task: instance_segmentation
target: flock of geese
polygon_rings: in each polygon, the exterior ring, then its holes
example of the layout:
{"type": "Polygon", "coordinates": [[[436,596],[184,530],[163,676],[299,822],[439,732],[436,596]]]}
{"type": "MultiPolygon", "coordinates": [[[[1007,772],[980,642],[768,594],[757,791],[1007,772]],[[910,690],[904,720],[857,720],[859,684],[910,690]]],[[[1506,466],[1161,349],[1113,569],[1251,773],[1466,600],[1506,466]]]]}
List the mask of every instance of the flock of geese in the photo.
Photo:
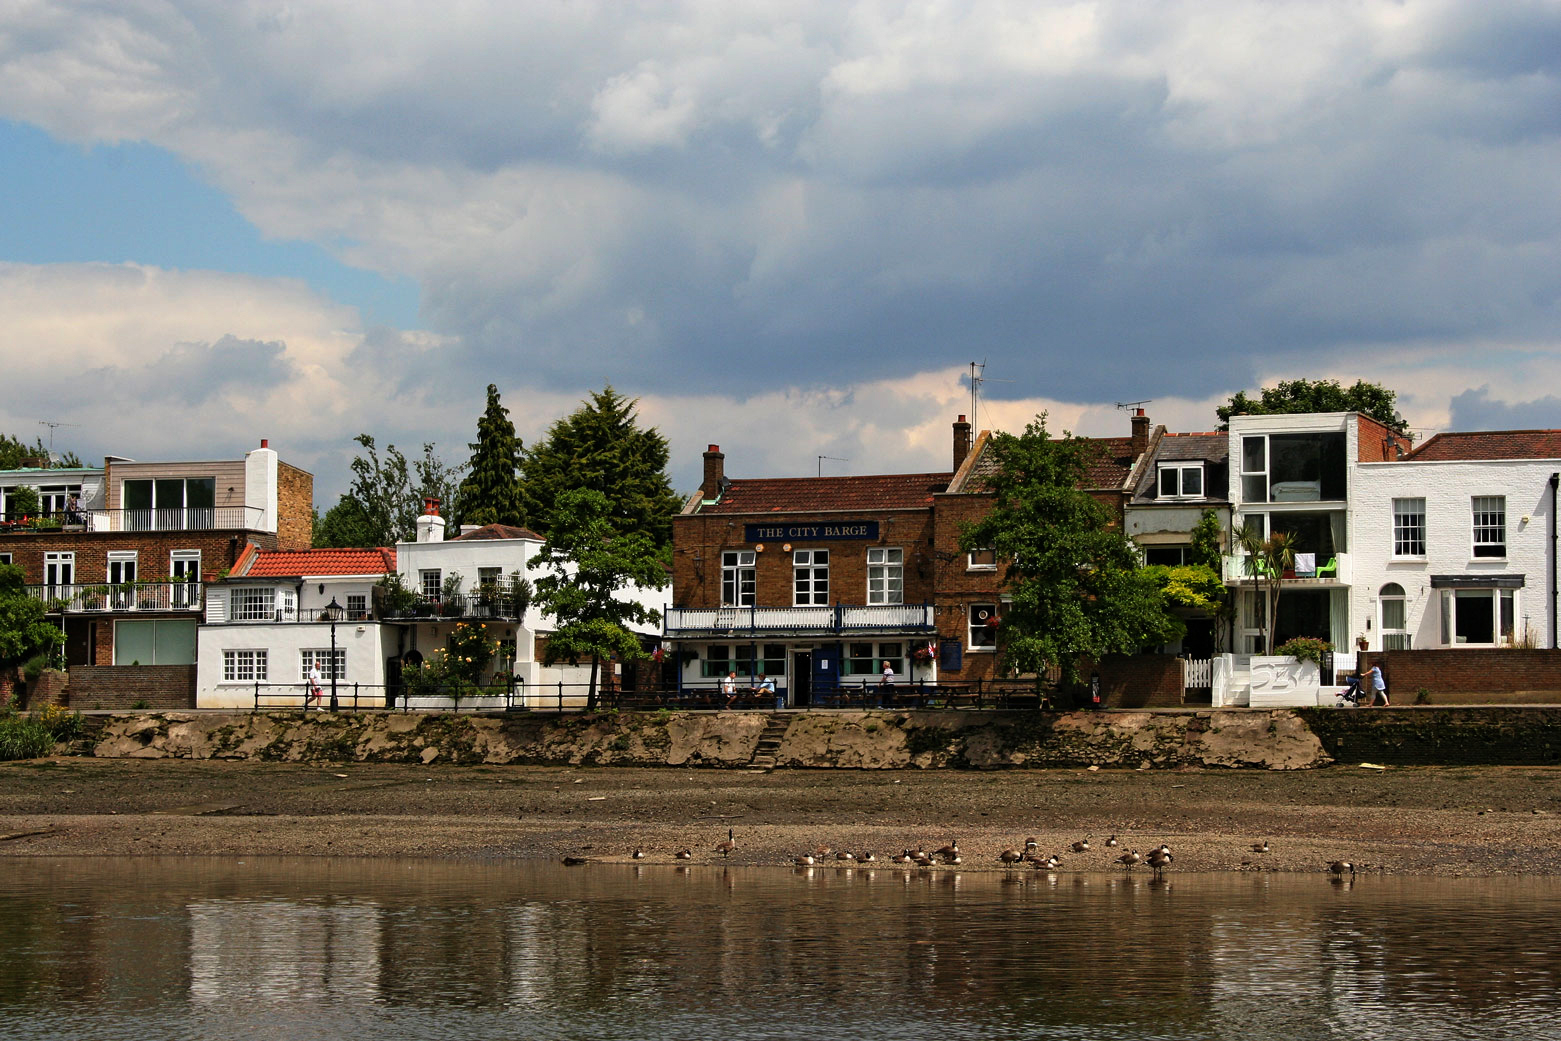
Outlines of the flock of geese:
{"type": "MultiPolygon", "coordinates": [[[[938,866],[958,866],[964,863],[957,839],[952,839],[949,843],[934,850],[904,848],[901,853],[888,857],[888,862],[903,867],[930,868],[938,866]]],[[[1062,854],[1041,855],[1037,839],[1030,837],[1024,841],[1022,849],[1016,846],[1005,848],[995,859],[1007,868],[1017,869],[1024,865],[1040,871],[1056,871],[1063,866],[1062,854]]],[[[1141,864],[1148,866],[1154,878],[1161,878],[1174,859],[1170,846],[1163,843],[1143,855],[1136,848],[1122,851],[1108,862],[1129,871],[1141,864]]],[[[822,846],[792,858],[796,867],[808,867],[833,862],[838,866],[878,863],[878,857],[872,852],[854,852],[822,846]]],[[[714,846],[712,850],[726,860],[737,848],[734,830],[729,827],[727,838],[714,846]]],[[[1326,869],[1334,876],[1355,876],[1355,866],[1349,861],[1335,860],[1326,869]]],[[[1070,850],[1073,855],[1088,854],[1092,849],[1092,837],[1071,842],[1070,850]]],[[[687,862],[695,858],[692,848],[684,847],[675,852],[674,859],[687,862]]],[[[1271,852],[1267,839],[1249,846],[1251,853],[1264,854],[1271,852]]],[[[1114,833],[1102,845],[1109,850],[1122,849],[1114,833]]],[[[635,847],[630,859],[641,860],[647,856],[643,848],[635,847]]],[[[564,857],[566,866],[586,863],[582,858],[564,857]]]]}

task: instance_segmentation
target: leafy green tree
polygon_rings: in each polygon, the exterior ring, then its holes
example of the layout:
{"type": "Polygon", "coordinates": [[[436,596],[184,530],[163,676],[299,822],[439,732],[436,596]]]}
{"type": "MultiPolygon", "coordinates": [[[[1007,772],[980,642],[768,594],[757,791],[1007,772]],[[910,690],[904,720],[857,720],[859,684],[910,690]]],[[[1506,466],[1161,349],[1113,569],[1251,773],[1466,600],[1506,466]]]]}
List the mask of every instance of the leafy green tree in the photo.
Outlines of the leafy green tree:
{"type": "Polygon", "coordinates": [[[601,493],[609,503],[608,519],[616,533],[648,533],[659,551],[670,548],[672,518],[681,506],[666,473],[669,454],[667,441],[655,428],[640,429],[635,413],[637,400],[621,397],[609,384],[569,416],[554,423],[543,440],[533,444],[524,459],[525,517],[545,534],[554,526],[556,505],[565,491],[586,488],[601,493]]]}
{"type": "Polygon", "coordinates": [[[596,708],[600,662],[615,658],[625,663],[645,657],[638,637],[628,626],[657,622],[660,613],[623,594],[634,585],[647,589],[664,587],[668,579],[662,556],[649,533],[617,531],[610,501],[600,492],[589,488],[563,492],[554,503],[546,542],[530,563],[548,568],[550,572],[535,581],[535,604],[553,617],[554,629],[544,649],[543,664],[592,662],[586,708],[596,708]]]}
{"type": "MultiPolygon", "coordinates": [[[[0,433],[0,470],[20,468],[24,460],[35,458],[50,459],[50,453],[40,437],[31,445],[16,437],[0,433]]],[[[45,464],[57,468],[81,468],[82,462],[73,452],[65,452],[57,463],[45,464]]]]}
{"type": "Polygon", "coordinates": [[[1215,410],[1223,429],[1227,429],[1230,418],[1235,415],[1264,415],[1355,411],[1371,416],[1406,438],[1410,437],[1407,422],[1396,410],[1397,392],[1380,385],[1359,380],[1347,389],[1336,380],[1298,380],[1282,381],[1275,387],[1262,389],[1257,400],[1249,399],[1243,390],[1215,410]]]}
{"type": "Polygon", "coordinates": [[[350,464],[355,477],[347,493],[321,520],[316,530],[317,545],[383,546],[415,537],[415,521],[422,510],[424,497],[438,497],[444,504],[443,514],[448,518],[458,509],[458,489],[461,471],[442,462],[434,451],[434,443],[424,443],[422,457],[411,463],[395,445],[387,445],[382,458],[373,437],[363,433],[353,439],[365,450],[350,464]]]}
{"type": "Polygon", "coordinates": [[[1213,618],[1213,636],[1215,653],[1224,651],[1230,620],[1234,611],[1234,601],[1229,590],[1223,583],[1223,558],[1225,550],[1225,533],[1217,512],[1212,509],[1205,509],[1192,530],[1187,564],[1205,567],[1213,572],[1218,583],[1218,592],[1206,609],[1213,618]]]}
{"type": "Polygon", "coordinates": [[[517,437],[507,409],[502,406],[496,384],[487,386],[487,406],[478,423],[478,440],[468,445],[473,451],[467,474],[459,489],[460,510],[459,522],[463,524],[500,524],[523,526],[527,520],[520,476],[523,442],[517,437]]]}
{"type": "Polygon", "coordinates": [[[66,638],[59,628],[46,620],[44,602],[29,594],[25,587],[25,571],[18,565],[0,564],[0,669],[14,668],[40,655],[55,656],[66,638]]]}
{"type": "Polygon", "coordinates": [[[1079,659],[1127,653],[1177,637],[1183,629],[1168,611],[1158,583],[1139,566],[1136,546],[1114,525],[1105,507],[1078,488],[1099,447],[1066,433],[1058,440],[1048,433],[1044,414],[1028,425],[1023,435],[995,434],[990,445],[998,470],[987,482],[995,500],[987,517],[963,529],[960,546],[967,550],[990,547],[1005,564],[1005,606],[996,638],[1002,666],[1038,676],[1051,666],[1059,666],[1065,687],[1079,684],[1079,659]]]}

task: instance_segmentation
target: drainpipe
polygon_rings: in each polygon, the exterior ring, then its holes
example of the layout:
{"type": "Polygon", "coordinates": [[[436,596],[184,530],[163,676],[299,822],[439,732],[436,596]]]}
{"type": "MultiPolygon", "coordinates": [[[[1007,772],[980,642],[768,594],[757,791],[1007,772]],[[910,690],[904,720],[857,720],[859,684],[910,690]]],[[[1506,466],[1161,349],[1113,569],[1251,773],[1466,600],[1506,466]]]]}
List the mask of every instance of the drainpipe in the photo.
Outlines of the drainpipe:
{"type": "Polygon", "coordinates": [[[1549,479],[1552,500],[1549,520],[1551,543],[1551,561],[1549,599],[1549,623],[1552,636],[1552,648],[1561,648],[1561,634],[1557,634],[1557,551],[1558,547],[1557,534],[1557,518],[1558,486],[1561,486],[1561,473],[1552,473],[1549,479]]]}

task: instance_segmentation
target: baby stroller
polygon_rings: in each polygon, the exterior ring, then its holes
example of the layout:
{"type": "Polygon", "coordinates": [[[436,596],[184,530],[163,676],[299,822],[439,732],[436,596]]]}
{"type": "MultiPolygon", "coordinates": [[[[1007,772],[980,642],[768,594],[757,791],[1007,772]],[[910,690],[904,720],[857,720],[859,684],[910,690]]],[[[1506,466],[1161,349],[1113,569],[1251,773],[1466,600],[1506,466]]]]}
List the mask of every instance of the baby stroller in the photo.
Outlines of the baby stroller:
{"type": "Polygon", "coordinates": [[[1363,695],[1360,676],[1348,676],[1346,688],[1337,695],[1342,702],[1357,708],[1361,706],[1361,699],[1363,695]]]}

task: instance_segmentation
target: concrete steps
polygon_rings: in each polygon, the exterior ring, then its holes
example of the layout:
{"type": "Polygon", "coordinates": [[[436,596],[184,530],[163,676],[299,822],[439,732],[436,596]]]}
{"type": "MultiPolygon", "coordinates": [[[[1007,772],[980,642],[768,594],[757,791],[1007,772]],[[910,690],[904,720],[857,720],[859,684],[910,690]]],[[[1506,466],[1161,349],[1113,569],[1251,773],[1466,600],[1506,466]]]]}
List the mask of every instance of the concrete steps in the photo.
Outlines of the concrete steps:
{"type": "Polygon", "coordinates": [[[776,765],[776,756],[785,734],[790,725],[791,719],[782,713],[775,713],[769,719],[758,740],[750,765],[756,767],[771,768],[776,765]]]}

